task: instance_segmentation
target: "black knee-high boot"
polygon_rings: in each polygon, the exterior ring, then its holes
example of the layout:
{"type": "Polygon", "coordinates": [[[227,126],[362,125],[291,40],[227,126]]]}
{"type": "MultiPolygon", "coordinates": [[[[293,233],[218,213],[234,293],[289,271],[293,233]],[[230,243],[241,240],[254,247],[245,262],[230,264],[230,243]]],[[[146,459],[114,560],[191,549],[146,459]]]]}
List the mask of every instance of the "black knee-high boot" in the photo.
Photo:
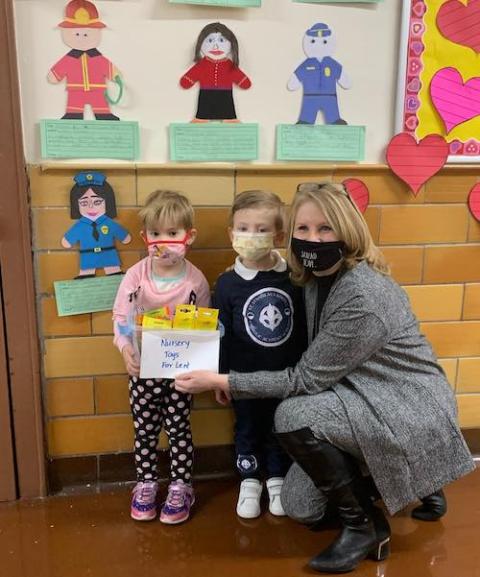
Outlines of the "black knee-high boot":
{"type": "Polygon", "coordinates": [[[316,439],[309,428],[302,429],[287,433],[276,433],[279,441],[286,451],[310,477],[315,484],[337,508],[342,527],[341,533],[331,545],[310,561],[309,565],[312,569],[323,572],[340,573],[352,571],[366,557],[371,556],[377,560],[384,560],[389,555],[389,534],[379,536],[375,528],[377,524],[379,515],[383,516],[382,523],[388,524],[380,509],[376,509],[373,515],[373,504],[366,494],[353,458],[327,442],[316,439]],[[373,522],[374,516],[377,522],[373,522]]]}
{"type": "Polygon", "coordinates": [[[421,499],[422,505],[419,506],[412,510],[411,514],[414,518],[425,521],[435,521],[441,518],[447,511],[447,505],[446,498],[442,490],[436,492],[421,499]]]}

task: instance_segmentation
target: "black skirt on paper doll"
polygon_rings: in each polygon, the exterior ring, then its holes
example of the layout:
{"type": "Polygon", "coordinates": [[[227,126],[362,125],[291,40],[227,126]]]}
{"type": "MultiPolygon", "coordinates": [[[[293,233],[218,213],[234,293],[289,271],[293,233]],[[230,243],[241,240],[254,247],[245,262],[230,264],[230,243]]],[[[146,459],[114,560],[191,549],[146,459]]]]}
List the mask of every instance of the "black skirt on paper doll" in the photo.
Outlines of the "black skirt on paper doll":
{"type": "Polygon", "coordinates": [[[223,120],[236,119],[236,113],[233,99],[232,90],[228,89],[224,90],[218,89],[200,89],[199,94],[196,118],[208,120],[223,120]]]}

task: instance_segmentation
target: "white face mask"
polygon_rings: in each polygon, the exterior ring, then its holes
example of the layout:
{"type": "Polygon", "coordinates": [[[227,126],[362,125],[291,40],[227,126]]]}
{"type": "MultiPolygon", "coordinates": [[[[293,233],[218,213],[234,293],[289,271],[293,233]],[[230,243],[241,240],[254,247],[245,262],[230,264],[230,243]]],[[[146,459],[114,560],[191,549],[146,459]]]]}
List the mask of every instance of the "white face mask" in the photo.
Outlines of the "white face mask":
{"type": "Polygon", "coordinates": [[[232,247],[241,258],[255,262],[260,260],[269,254],[274,247],[274,237],[273,233],[256,233],[233,231],[233,238],[232,247]]]}

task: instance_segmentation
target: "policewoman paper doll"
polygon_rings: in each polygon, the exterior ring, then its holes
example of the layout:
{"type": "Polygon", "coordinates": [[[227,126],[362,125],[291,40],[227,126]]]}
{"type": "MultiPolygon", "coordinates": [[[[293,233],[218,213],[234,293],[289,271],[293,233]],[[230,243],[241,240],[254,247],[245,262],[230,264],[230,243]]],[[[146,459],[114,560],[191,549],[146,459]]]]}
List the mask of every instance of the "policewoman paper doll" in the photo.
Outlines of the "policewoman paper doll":
{"type": "Polygon", "coordinates": [[[335,48],[335,35],[326,23],[316,23],[306,31],[303,40],[303,48],[307,58],[297,68],[288,81],[288,89],[294,91],[303,86],[303,95],[301,112],[297,124],[315,124],[319,112],[323,113],[325,123],[341,125],[348,124],[340,116],[337,97],[337,84],[345,89],[350,88],[350,79],[339,62],[332,58],[335,48]]]}
{"type": "Polygon", "coordinates": [[[61,241],[62,247],[69,248],[78,243],[80,256],[80,268],[79,275],[75,278],[86,278],[95,276],[96,269],[103,268],[106,275],[121,274],[119,255],[114,243],[117,239],[125,245],[131,241],[130,232],[113,220],[117,215],[114,191],[108,183],[104,174],[94,171],[79,172],[74,178],[75,184],[70,193],[71,219],[79,219],[65,234],[61,241]]]}

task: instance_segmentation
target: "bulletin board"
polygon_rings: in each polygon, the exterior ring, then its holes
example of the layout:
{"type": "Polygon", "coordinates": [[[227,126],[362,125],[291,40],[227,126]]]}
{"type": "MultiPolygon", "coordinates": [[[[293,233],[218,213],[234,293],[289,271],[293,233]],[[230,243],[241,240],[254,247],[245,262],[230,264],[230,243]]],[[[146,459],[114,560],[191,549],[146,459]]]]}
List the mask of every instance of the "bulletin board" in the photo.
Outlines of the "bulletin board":
{"type": "Polygon", "coordinates": [[[396,132],[408,132],[419,141],[431,133],[443,136],[449,145],[449,162],[478,162],[480,158],[480,70],[479,65],[480,43],[480,2],[474,0],[403,0],[402,33],[396,117],[396,132]]]}
{"type": "MultiPolygon", "coordinates": [[[[227,8],[172,3],[167,0],[94,0],[106,26],[100,49],[121,71],[125,83],[124,98],[114,111],[123,121],[138,121],[140,128],[140,164],[171,162],[169,155],[168,126],[173,123],[190,122],[194,109],[196,88],[184,91],[179,85],[180,76],[191,66],[194,47],[199,31],[210,22],[220,21],[235,31],[240,47],[240,66],[252,80],[252,89],[236,91],[234,96],[238,115],[242,123],[256,123],[259,127],[259,164],[274,163],[276,156],[276,126],[296,123],[301,105],[301,91],[291,92],[286,88],[289,77],[305,58],[301,41],[306,31],[315,23],[327,23],[335,32],[337,40],[334,58],[341,63],[351,78],[351,89],[339,89],[339,103],[342,115],[350,126],[366,126],[364,163],[383,163],[385,147],[394,133],[395,107],[402,0],[368,3],[342,2],[306,3],[289,0],[263,0],[260,7],[244,8],[227,8]]],[[[63,87],[49,84],[45,79],[49,69],[66,51],[57,27],[67,0],[14,0],[16,34],[26,161],[30,163],[40,162],[42,158],[38,134],[40,119],[59,118],[65,106],[66,95],[63,87]]]]}

